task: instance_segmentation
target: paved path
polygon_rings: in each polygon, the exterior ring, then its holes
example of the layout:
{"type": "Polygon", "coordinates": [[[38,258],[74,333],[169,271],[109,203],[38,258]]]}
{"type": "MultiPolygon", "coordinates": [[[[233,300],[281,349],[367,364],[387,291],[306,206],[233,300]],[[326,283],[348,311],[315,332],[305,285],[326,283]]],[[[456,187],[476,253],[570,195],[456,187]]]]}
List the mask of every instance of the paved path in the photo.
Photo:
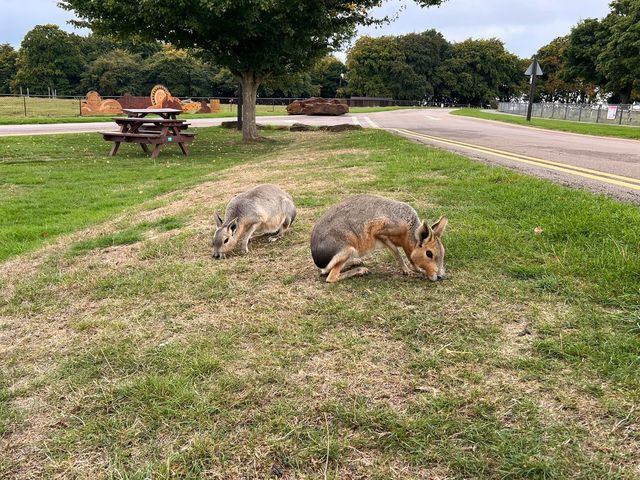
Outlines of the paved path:
{"type": "MultiPolygon", "coordinates": [[[[614,138],[589,136],[531,128],[484,120],[450,115],[447,109],[412,109],[364,114],[352,114],[338,118],[332,117],[282,116],[258,117],[258,123],[274,125],[289,125],[296,122],[318,125],[341,123],[355,123],[367,128],[383,128],[416,141],[457,152],[481,161],[505,166],[568,185],[586,188],[640,204],[640,141],[614,138]]],[[[0,126],[0,136],[92,132],[116,129],[115,124],[96,122],[97,123],[0,126]]],[[[193,127],[216,126],[227,119],[189,119],[193,127]]]]}
{"type": "Polygon", "coordinates": [[[609,194],[625,200],[640,204],[640,141],[615,138],[590,136],[526,127],[466,117],[450,115],[448,110],[437,109],[433,110],[404,110],[368,115],[375,126],[388,129],[413,140],[457,152],[482,161],[502,165],[567,185],[585,188],[596,192],[609,194]]]}

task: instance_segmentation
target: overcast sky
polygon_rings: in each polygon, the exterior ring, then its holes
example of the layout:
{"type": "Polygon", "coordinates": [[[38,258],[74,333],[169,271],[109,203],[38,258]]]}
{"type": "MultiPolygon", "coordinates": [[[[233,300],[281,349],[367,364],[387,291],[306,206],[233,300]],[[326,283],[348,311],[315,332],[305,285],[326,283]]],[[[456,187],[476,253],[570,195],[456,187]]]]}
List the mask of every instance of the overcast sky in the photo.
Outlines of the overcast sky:
{"type": "MultiPolygon", "coordinates": [[[[397,21],[378,29],[362,28],[360,34],[378,35],[419,32],[432,28],[439,30],[449,41],[460,41],[471,37],[476,38],[496,37],[502,39],[509,50],[522,57],[529,57],[539,48],[558,36],[567,34],[572,26],[582,19],[592,17],[602,17],[607,13],[609,0],[450,0],[438,8],[421,9],[410,1],[390,0],[380,11],[381,15],[392,15],[400,10],[397,21]]],[[[54,23],[69,31],[74,31],[66,22],[73,16],[57,7],[57,0],[0,0],[0,43],[8,42],[17,48],[25,34],[37,24],[54,23]]]]}

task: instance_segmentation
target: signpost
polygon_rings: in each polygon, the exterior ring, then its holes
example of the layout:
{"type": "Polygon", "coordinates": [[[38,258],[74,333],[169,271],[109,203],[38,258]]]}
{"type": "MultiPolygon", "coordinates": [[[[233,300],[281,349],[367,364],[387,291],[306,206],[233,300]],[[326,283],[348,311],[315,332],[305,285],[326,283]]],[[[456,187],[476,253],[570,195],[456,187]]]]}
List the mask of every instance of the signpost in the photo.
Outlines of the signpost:
{"type": "Polygon", "coordinates": [[[537,57],[534,56],[533,61],[529,67],[524,74],[530,76],[530,85],[529,102],[527,112],[527,121],[531,121],[532,111],[535,93],[536,84],[536,80],[537,76],[542,76],[543,72],[538,62],[537,57]]]}

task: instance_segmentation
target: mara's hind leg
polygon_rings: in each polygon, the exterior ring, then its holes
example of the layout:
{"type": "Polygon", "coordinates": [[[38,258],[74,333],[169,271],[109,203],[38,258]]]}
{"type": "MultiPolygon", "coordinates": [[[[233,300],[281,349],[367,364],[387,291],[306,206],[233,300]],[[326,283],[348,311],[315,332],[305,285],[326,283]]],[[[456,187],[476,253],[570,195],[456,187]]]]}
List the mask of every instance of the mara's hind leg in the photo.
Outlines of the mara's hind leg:
{"type": "Polygon", "coordinates": [[[352,268],[355,267],[363,265],[364,262],[362,258],[358,257],[353,257],[353,256],[347,260],[343,266],[343,270],[347,270],[352,268]]]}
{"type": "MultiPolygon", "coordinates": [[[[347,247],[334,256],[327,267],[322,271],[328,273],[326,281],[330,283],[334,283],[344,279],[359,275],[364,275],[368,273],[368,269],[363,267],[355,268],[341,274],[342,269],[347,265],[351,256],[357,251],[352,247],[347,247]]],[[[353,259],[357,263],[359,259],[353,259]]]]}
{"type": "Polygon", "coordinates": [[[329,274],[326,281],[329,283],[334,283],[351,277],[358,276],[363,276],[369,273],[369,271],[366,267],[362,267],[354,268],[343,273],[340,273],[340,267],[336,266],[329,274]]]}
{"type": "Polygon", "coordinates": [[[339,263],[340,263],[342,269],[352,256],[355,252],[354,248],[349,246],[344,248],[333,256],[329,262],[326,267],[320,270],[320,274],[324,276],[328,275],[331,270],[339,263]]]}
{"type": "Polygon", "coordinates": [[[269,242],[274,242],[281,238],[282,238],[293,222],[294,218],[287,216],[279,228],[275,233],[273,236],[269,237],[269,242]]]}
{"type": "MultiPolygon", "coordinates": [[[[351,256],[342,266],[341,271],[344,270],[348,270],[354,267],[357,267],[363,265],[364,261],[360,258],[351,256]]],[[[320,271],[321,276],[325,276],[328,275],[331,269],[329,268],[325,268],[320,271]]]]}

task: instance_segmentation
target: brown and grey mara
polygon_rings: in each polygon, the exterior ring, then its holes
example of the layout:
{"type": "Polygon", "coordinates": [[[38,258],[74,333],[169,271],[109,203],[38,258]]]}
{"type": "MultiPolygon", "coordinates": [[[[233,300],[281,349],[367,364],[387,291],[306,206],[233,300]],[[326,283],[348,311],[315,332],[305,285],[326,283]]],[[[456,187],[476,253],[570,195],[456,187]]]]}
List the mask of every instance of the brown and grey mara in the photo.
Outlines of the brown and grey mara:
{"type": "Polygon", "coordinates": [[[354,276],[367,274],[369,270],[362,266],[362,257],[373,250],[387,248],[394,255],[404,274],[420,273],[435,281],[444,278],[445,273],[444,262],[445,250],[441,239],[448,222],[447,217],[442,217],[434,224],[430,226],[425,222],[421,222],[415,210],[409,204],[373,195],[359,195],[350,198],[332,207],[315,223],[311,235],[311,249],[314,262],[323,275],[327,275],[327,282],[335,282],[354,276]],[[401,248],[410,262],[408,266],[400,252],[401,248]]]}
{"type": "Polygon", "coordinates": [[[217,226],[212,240],[213,258],[222,259],[240,243],[242,253],[247,253],[249,240],[255,236],[271,235],[270,242],[281,238],[296,218],[296,211],[292,196],[275,185],[263,184],[235,196],[226,207],[224,221],[217,212],[213,215],[217,226]]]}

